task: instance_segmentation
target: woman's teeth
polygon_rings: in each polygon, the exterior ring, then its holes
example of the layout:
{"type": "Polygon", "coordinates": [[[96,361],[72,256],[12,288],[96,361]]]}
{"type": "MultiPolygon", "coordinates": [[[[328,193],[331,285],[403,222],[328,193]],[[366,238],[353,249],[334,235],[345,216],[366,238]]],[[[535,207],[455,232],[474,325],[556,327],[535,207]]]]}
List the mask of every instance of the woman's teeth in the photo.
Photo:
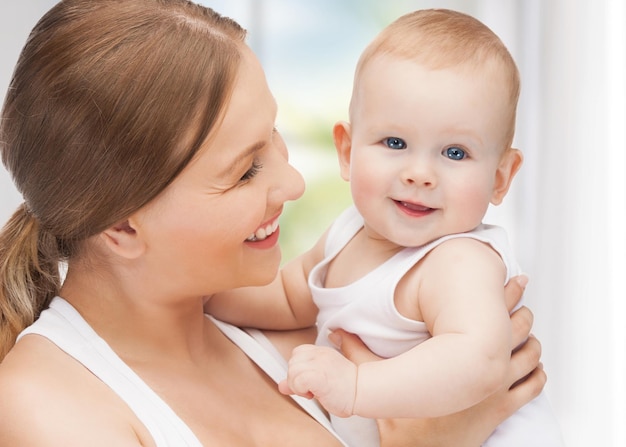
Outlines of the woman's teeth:
{"type": "Polygon", "coordinates": [[[260,228],[254,233],[245,240],[251,242],[264,240],[265,239],[275,232],[278,227],[278,219],[272,223],[267,225],[266,227],[260,228]]]}

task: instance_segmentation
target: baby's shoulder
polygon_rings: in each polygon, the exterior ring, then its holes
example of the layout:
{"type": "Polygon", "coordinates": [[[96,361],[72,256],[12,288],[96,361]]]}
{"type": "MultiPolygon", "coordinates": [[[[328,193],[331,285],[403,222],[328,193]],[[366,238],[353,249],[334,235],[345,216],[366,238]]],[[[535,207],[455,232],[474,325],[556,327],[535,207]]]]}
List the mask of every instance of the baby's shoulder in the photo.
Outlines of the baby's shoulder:
{"type": "Polygon", "coordinates": [[[420,263],[419,268],[434,269],[449,269],[450,264],[459,265],[474,265],[484,262],[502,264],[502,259],[496,250],[488,243],[475,238],[467,237],[457,237],[445,240],[432,248],[424,257],[420,263]]]}
{"type": "Polygon", "coordinates": [[[414,265],[404,276],[399,284],[399,289],[404,297],[408,296],[417,301],[426,292],[431,290],[440,291],[447,286],[462,286],[472,284],[476,281],[493,277],[498,278],[498,281],[503,281],[501,277],[506,270],[503,260],[491,245],[474,238],[459,237],[443,241],[435,246],[414,265]]]}

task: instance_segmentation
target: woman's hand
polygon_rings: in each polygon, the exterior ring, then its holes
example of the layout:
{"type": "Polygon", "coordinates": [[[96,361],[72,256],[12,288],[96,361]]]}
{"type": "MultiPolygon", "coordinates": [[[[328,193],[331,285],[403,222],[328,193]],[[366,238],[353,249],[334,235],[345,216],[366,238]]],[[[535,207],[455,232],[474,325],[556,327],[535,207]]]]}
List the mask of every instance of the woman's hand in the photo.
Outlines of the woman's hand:
{"type": "MultiPolygon", "coordinates": [[[[435,446],[478,447],[484,442],[498,425],[539,394],[545,385],[546,376],[539,361],[541,353],[541,345],[537,339],[529,335],[533,320],[533,316],[529,308],[523,307],[511,315],[512,336],[513,346],[521,345],[512,355],[507,379],[501,389],[482,402],[461,412],[439,418],[423,419],[392,419],[378,420],[382,447],[435,446]]],[[[370,352],[356,336],[342,331],[337,331],[329,336],[348,359],[358,364],[362,362],[380,360],[370,352]]],[[[527,281],[525,277],[517,277],[510,281],[505,290],[505,294],[508,308],[512,309],[521,298],[527,281]]]]}

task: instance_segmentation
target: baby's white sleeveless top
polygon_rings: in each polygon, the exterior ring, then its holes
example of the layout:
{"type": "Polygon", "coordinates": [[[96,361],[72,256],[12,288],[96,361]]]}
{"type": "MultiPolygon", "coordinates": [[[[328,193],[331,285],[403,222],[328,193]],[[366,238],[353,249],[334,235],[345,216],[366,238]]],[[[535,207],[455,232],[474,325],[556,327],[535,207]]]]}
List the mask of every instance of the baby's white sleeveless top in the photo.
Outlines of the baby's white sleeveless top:
{"type": "Polygon", "coordinates": [[[509,246],[506,232],[500,227],[482,224],[471,232],[448,235],[419,247],[405,248],[361,278],[346,286],[335,288],[324,288],[326,273],[330,263],[363,226],[363,219],[353,205],[338,217],[329,230],[325,247],[325,258],[313,268],[309,277],[309,285],[314,300],[319,309],[317,323],[319,332],[317,344],[330,346],[327,337],[328,331],[340,328],[358,335],[370,349],[378,355],[386,358],[396,356],[412,348],[430,337],[424,322],[409,319],[401,315],[395,307],[394,294],[398,283],[410,269],[433,249],[449,239],[462,237],[476,239],[489,244],[501,257],[506,268],[505,284],[511,277],[522,273],[509,246]]]}
{"type": "MultiPolygon", "coordinates": [[[[353,205],[340,215],[330,228],[325,247],[325,258],[313,268],[309,277],[309,285],[314,301],[319,309],[317,321],[318,331],[317,345],[332,346],[327,337],[329,331],[339,328],[358,335],[369,348],[378,355],[385,358],[393,357],[407,351],[428,339],[430,335],[424,322],[408,319],[399,313],[394,302],[394,293],[398,283],[409,270],[433,249],[449,239],[462,237],[475,239],[490,245],[501,257],[506,268],[505,284],[512,277],[522,273],[513,254],[505,229],[492,225],[482,224],[470,232],[448,235],[419,247],[405,248],[363,277],[343,287],[325,289],[324,284],[329,264],[364,225],[364,220],[353,205]]],[[[542,394],[498,427],[483,447],[561,447],[562,443],[559,427],[546,396],[542,394]]],[[[351,446],[368,447],[379,447],[377,427],[374,420],[355,416],[344,418],[331,416],[332,424],[339,435],[351,446]]],[[[516,309],[522,305],[521,300],[516,309]]]]}

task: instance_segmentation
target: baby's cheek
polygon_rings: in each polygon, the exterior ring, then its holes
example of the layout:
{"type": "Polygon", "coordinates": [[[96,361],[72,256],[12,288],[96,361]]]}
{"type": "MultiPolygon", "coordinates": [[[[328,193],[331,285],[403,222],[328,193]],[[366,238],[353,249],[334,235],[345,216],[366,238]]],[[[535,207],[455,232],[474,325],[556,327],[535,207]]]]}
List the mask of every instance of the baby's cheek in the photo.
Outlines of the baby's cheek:
{"type": "Polygon", "coordinates": [[[491,195],[487,194],[485,188],[469,188],[464,195],[456,199],[458,213],[462,219],[471,223],[467,224],[472,228],[481,222],[489,206],[491,195]]]}

